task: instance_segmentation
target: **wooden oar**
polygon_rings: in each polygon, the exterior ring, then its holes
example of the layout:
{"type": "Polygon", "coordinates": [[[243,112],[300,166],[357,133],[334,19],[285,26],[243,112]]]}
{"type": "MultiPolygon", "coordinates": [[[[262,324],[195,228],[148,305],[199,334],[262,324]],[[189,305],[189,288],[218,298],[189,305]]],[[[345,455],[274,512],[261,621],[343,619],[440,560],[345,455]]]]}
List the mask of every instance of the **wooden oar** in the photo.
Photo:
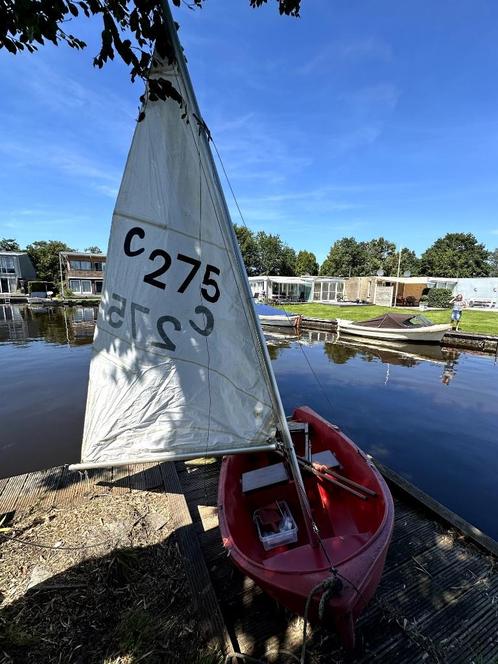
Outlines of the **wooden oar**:
{"type": "Polygon", "coordinates": [[[315,471],[331,476],[340,482],[346,484],[350,487],[357,489],[372,497],[376,497],[377,493],[371,489],[349,479],[343,476],[332,469],[327,467],[322,464],[318,464],[320,467],[320,469],[316,468],[316,465],[307,461],[305,458],[299,456],[298,460],[304,464],[309,465],[313,467],[315,471]]]}
{"type": "Polygon", "coordinates": [[[333,478],[329,475],[321,472],[315,469],[308,466],[302,466],[312,471],[316,476],[338,488],[340,488],[363,500],[367,499],[366,495],[333,478]]]}
{"type": "Polygon", "coordinates": [[[323,480],[338,488],[340,488],[363,500],[367,500],[367,496],[365,494],[361,493],[324,473],[317,470],[310,464],[298,457],[298,462],[301,467],[311,473],[323,480]]]}
{"type": "Polygon", "coordinates": [[[334,469],[327,468],[324,472],[327,474],[331,475],[342,482],[352,487],[356,488],[373,497],[377,497],[377,493],[373,490],[350,479],[333,470],[334,469]]]}

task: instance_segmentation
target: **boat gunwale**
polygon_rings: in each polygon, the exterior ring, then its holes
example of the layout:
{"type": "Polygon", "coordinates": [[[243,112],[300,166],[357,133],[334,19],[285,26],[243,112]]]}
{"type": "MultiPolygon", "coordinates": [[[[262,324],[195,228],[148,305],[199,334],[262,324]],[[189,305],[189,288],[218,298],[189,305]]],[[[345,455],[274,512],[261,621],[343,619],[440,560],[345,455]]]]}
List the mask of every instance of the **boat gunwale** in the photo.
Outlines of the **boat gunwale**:
{"type": "Polygon", "coordinates": [[[379,331],[383,333],[394,333],[399,335],[409,333],[415,334],[423,332],[438,332],[451,329],[451,323],[446,323],[434,324],[429,326],[411,327],[389,327],[359,326],[354,321],[350,321],[346,319],[337,319],[337,324],[339,328],[348,329],[352,329],[360,331],[379,331]]]}

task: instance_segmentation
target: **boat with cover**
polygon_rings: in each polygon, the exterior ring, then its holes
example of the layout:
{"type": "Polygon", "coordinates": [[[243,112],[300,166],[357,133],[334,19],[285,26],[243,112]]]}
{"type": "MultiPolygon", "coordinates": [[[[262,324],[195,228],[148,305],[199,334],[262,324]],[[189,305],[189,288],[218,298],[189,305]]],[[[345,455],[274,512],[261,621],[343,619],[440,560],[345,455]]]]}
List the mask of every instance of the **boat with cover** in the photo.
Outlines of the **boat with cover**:
{"type": "Polygon", "coordinates": [[[451,328],[451,324],[435,324],[426,317],[420,314],[409,313],[409,314],[386,313],[377,317],[363,321],[355,321],[337,318],[338,332],[350,335],[381,339],[414,342],[438,343],[451,328]]]}
{"type": "Polygon", "coordinates": [[[289,314],[283,310],[268,305],[256,304],[255,306],[260,322],[264,326],[271,326],[283,328],[297,328],[300,323],[301,316],[289,314]]]}
{"type": "Polygon", "coordinates": [[[244,266],[209,144],[211,137],[199,111],[169,8],[165,3],[165,21],[169,48],[157,54],[150,76],[161,80],[164,89],[175,89],[175,94],[165,100],[147,98],[133,137],[113,215],[101,305],[95,329],[80,463],[69,466],[77,470],[206,457],[226,457],[220,482],[220,512],[223,532],[234,552],[241,551],[236,563],[289,608],[302,612],[307,586],[301,585],[299,602],[280,580],[295,578],[296,569],[311,582],[321,580],[335,586],[333,596],[317,589],[309,613],[313,617],[320,596],[330,597],[323,620],[345,618],[341,633],[346,644],[353,644],[353,619],[372,594],[379,579],[393,524],[391,494],[364,455],[332,426],[306,410],[297,411],[295,418],[310,421],[312,450],[327,453],[314,468],[308,440],[302,459],[298,458],[275,379],[244,266]],[[283,479],[267,488],[261,480],[261,473],[273,476],[276,464],[283,479]],[[240,493],[239,480],[251,485],[250,498],[240,493]],[[268,573],[260,578],[253,570],[262,568],[263,557],[268,573]],[[333,478],[336,471],[348,477],[343,482],[333,478]],[[280,465],[272,462],[275,454],[282,458],[280,465]],[[356,479],[366,486],[353,489],[356,479]],[[255,484],[253,470],[259,477],[259,489],[255,484]]]}

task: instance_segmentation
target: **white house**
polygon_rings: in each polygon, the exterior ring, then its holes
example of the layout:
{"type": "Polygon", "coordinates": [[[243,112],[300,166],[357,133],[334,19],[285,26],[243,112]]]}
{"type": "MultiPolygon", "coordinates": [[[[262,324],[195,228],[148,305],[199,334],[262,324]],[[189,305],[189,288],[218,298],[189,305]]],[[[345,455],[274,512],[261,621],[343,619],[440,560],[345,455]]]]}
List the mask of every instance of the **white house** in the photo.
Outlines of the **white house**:
{"type": "Polygon", "coordinates": [[[344,279],[339,277],[326,277],[312,276],[290,277],[266,275],[248,278],[253,296],[258,299],[279,300],[302,302],[333,302],[342,301],[344,294],[344,279]]]}

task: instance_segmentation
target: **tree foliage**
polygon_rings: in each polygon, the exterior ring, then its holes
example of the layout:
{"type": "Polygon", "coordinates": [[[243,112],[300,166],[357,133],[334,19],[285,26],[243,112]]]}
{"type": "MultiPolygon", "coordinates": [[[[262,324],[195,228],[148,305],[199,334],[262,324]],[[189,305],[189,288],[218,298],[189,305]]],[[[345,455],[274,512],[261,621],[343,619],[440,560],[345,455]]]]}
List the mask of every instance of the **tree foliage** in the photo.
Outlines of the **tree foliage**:
{"type": "Polygon", "coordinates": [[[0,240],[0,250],[3,251],[21,251],[21,247],[20,246],[16,240],[12,238],[3,238],[1,239],[0,240]]]}
{"type": "Polygon", "coordinates": [[[490,270],[490,276],[494,277],[498,277],[498,248],[497,249],[496,247],[494,251],[490,252],[488,262],[489,262],[490,270]]]}
{"type": "Polygon", "coordinates": [[[97,255],[103,253],[101,249],[97,246],[95,245],[91,245],[93,246],[88,247],[84,250],[86,253],[97,254],[97,255]]]}
{"type": "Polygon", "coordinates": [[[335,242],[332,246],[325,260],[322,264],[320,270],[320,275],[329,276],[363,276],[367,274],[366,269],[367,260],[366,243],[357,241],[352,237],[345,237],[335,242]]]}
{"type": "Polygon", "coordinates": [[[269,234],[262,231],[254,233],[246,227],[239,226],[234,224],[234,228],[248,275],[253,276],[264,274],[291,276],[296,274],[296,252],[282,240],[279,235],[269,234]]]}
{"type": "Polygon", "coordinates": [[[420,273],[438,277],[483,277],[490,275],[489,253],[485,248],[483,244],[479,244],[474,235],[470,233],[449,233],[438,240],[422,254],[420,261],[420,273]]]}
{"type": "MultiPolygon", "coordinates": [[[[399,275],[403,276],[405,272],[409,271],[411,276],[417,276],[419,273],[419,260],[416,255],[415,252],[405,247],[401,251],[401,257],[399,275]]],[[[387,276],[397,276],[398,272],[398,268],[399,252],[397,251],[393,254],[385,261],[383,268],[387,276]]]]}
{"type": "Polygon", "coordinates": [[[60,282],[60,274],[59,253],[67,251],[75,251],[62,241],[36,241],[27,246],[27,252],[31,259],[36,271],[38,280],[51,282],[56,284],[60,282]]]}
{"type": "Polygon", "coordinates": [[[396,274],[397,265],[396,263],[397,259],[396,248],[395,244],[381,237],[370,240],[365,244],[366,256],[365,274],[370,275],[376,274],[378,270],[383,270],[386,275],[391,274],[396,274]],[[392,267],[396,264],[396,268],[392,267]]]}
{"type": "Polygon", "coordinates": [[[295,276],[295,271],[296,255],[294,250],[282,241],[279,235],[270,234],[260,231],[255,236],[258,252],[261,274],[285,276],[295,276]]]}
{"type": "MultiPolygon", "coordinates": [[[[73,20],[80,15],[100,17],[101,23],[101,38],[100,49],[93,61],[94,66],[101,68],[110,60],[120,58],[128,68],[132,82],[139,78],[149,83],[140,101],[174,98],[180,105],[184,104],[181,94],[167,79],[159,78],[148,79],[150,68],[156,64],[156,56],[170,63],[175,59],[172,39],[167,30],[163,5],[167,0],[58,0],[4,0],[0,5],[0,46],[13,54],[26,50],[32,53],[48,42],[57,45],[64,43],[70,47],[79,50],[86,48],[87,44],[83,39],[67,31],[73,20]]],[[[280,14],[298,17],[301,0],[277,0],[280,14]]],[[[173,4],[179,7],[182,3],[191,9],[203,7],[204,0],[173,0],[173,4]]],[[[249,0],[250,5],[255,8],[266,4],[267,0],[249,0]]]]}
{"type": "Polygon", "coordinates": [[[317,262],[315,254],[311,252],[304,250],[300,250],[297,255],[295,265],[295,273],[298,275],[317,275],[319,270],[319,266],[317,262]]]}
{"type": "Polygon", "coordinates": [[[248,276],[253,276],[261,273],[261,268],[260,264],[257,244],[253,232],[248,229],[247,227],[234,224],[234,228],[248,276]]]}

